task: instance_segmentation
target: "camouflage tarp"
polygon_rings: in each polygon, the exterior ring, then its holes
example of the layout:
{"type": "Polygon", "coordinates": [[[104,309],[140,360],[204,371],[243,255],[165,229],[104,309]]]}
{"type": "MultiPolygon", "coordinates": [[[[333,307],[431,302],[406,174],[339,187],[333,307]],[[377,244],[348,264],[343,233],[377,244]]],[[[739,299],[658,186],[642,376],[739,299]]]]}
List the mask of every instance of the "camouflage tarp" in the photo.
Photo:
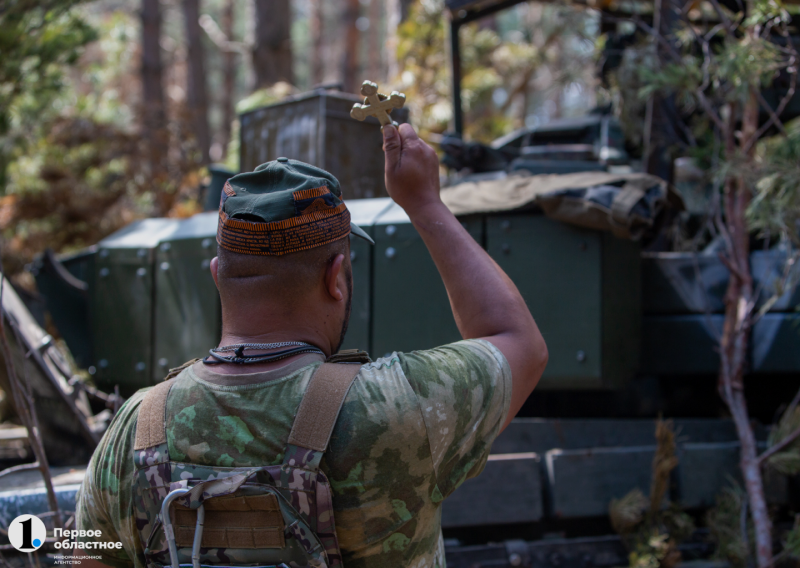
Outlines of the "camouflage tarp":
{"type": "Polygon", "coordinates": [[[677,191],[660,178],[646,174],[615,174],[603,172],[583,172],[571,174],[529,175],[517,173],[501,179],[462,183],[443,189],[441,193],[443,201],[455,215],[528,209],[539,206],[548,217],[567,223],[594,229],[610,231],[622,238],[637,240],[653,226],[660,213],[666,208],[684,209],[683,199],[677,191]]]}

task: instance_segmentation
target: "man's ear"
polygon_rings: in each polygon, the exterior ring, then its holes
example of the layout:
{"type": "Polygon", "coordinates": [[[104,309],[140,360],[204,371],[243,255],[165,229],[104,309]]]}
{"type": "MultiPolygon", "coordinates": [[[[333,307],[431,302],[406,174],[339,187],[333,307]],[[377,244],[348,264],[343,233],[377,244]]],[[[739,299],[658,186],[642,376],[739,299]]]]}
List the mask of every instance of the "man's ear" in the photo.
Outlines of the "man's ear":
{"type": "Polygon", "coordinates": [[[342,284],[339,277],[342,272],[343,263],[345,258],[343,254],[338,254],[328,265],[325,275],[325,283],[326,289],[330,297],[335,301],[342,301],[344,298],[344,294],[342,288],[341,289],[342,284]]]}
{"type": "Polygon", "coordinates": [[[218,257],[215,256],[210,262],[209,267],[215,284],[219,289],[218,280],[218,257]]]}

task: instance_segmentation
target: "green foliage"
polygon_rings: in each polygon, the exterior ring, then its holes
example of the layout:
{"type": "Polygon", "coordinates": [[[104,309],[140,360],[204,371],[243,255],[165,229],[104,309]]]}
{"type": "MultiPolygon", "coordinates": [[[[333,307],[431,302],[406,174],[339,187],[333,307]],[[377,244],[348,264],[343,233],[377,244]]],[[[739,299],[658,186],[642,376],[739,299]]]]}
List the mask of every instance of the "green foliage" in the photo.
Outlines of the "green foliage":
{"type": "Polygon", "coordinates": [[[609,516],[613,528],[623,539],[629,551],[629,568],[671,568],[680,562],[681,555],[677,547],[678,543],[690,537],[695,529],[693,519],[673,503],[668,503],[664,506],[671,471],[679,464],[676,455],[675,432],[671,421],[657,420],[656,425],[656,436],[657,448],[653,460],[651,485],[649,498],[644,495],[640,489],[635,488],[619,500],[612,500],[609,509],[609,516]]]}
{"type": "MultiPolygon", "coordinates": [[[[702,74],[698,60],[691,55],[686,55],[681,63],[669,63],[658,69],[649,68],[644,66],[639,69],[641,83],[645,85],[639,90],[638,97],[645,100],[655,94],[680,94],[694,91],[702,81],[702,74]]],[[[692,99],[687,99],[687,103],[692,99]]]]}
{"type": "Polygon", "coordinates": [[[784,549],[789,556],[797,560],[800,560],[800,516],[795,516],[795,522],[792,528],[786,535],[784,543],[784,549]]]}
{"type": "Polygon", "coordinates": [[[790,242],[800,247],[800,235],[797,230],[800,225],[800,179],[797,174],[800,163],[800,119],[786,125],[787,135],[774,137],[764,140],[759,147],[758,153],[763,174],[756,184],[753,198],[748,210],[748,221],[751,228],[759,232],[762,237],[769,235],[776,239],[790,242]]]}
{"type": "Polygon", "coordinates": [[[86,44],[97,38],[96,31],[73,9],[79,0],[52,0],[45,2],[34,0],[7,0],[0,11],[0,106],[0,192],[5,185],[5,169],[9,161],[25,147],[27,139],[24,135],[45,114],[49,112],[55,99],[63,88],[65,67],[76,62],[86,44]]]}
{"type": "MultiPolygon", "coordinates": [[[[786,134],[759,141],[757,153],[752,151],[755,141],[745,136],[743,108],[755,101],[755,92],[770,86],[779,73],[796,74],[795,54],[775,37],[787,33],[790,16],[779,0],[756,0],[748,5],[748,15],[733,13],[720,6],[709,15],[720,23],[712,28],[696,18],[690,19],[691,10],[681,17],[673,34],[667,37],[653,38],[650,32],[641,31],[639,45],[627,50],[611,81],[613,98],[625,133],[632,143],[644,145],[645,103],[654,96],[671,96],[683,120],[682,128],[677,129],[684,140],[671,149],[674,157],[683,156],[694,158],[698,166],[707,172],[707,182],[718,189],[724,187],[724,179],[742,180],[752,194],[746,220],[750,229],[773,243],[781,242],[800,247],[800,187],[796,173],[800,162],[800,124],[786,125],[786,134]],[[727,144],[726,131],[730,128],[736,129],[729,138],[734,144],[727,144]]],[[[776,464],[786,462],[783,467],[794,467],[793,456],[776,457],[776,464]]]]}
{"type": "Polygon", "coordinates": [[[241,125],[238,119],[231,124],[231,136],[225,152],[225,159],[221,162],[226,168],[233,172],[240,172],[240,151],[241,143],[240,139],[241,125]]]}
{"type": "Polygon", "coordinates": [[[425,137],[430,132],[443,132],[452,117],[452,106],[449,100],[449,88],[448,61],[446,45],[447,38],[444,19],[442,17],[443,1],[439,0],[424,0],[415,5],[407,21],[403,23],[398,31],[399,41],[397,56],[404,72],[399,79],[406,94],[414,123],[425,137]]]}
{"type": "Polygon", "coordinates": [[[774,27],[780,24],[789,22],[791,18],[789,7],[779,0],[755,0],[748,5],[750,14],[743,22],[743,27],[753,27],[765,25],[774,27]]]}
{"type": "Polygon", "coordinates": [[[689,32],[690,22],[683,21],[677,35],[682,40],[677,44],[681,52],[681,62],[667,65],[669,69],[660,74],[657,69],[651,76],[660,81],[662,88],[694,99],[700,90],[717,103],[737,102],[743,105],[751,89],[769,85],[779,70],[785,66],[785,62],[775,44],[769,38],[747,33],[747,29],[756,24],[764,25],[767,17],[773,18],[774,14],[766,15],[767,5],[777,5],[776,2],[763,1],[758,4],[763,8],[755,12],[750,18],[743,20],[741,14],[729,14],[732,24],[738,21],[738,26],[733,33],[717,32],[716,43],[711,43],[706,54],[696,54],[695,34],[689,32]]]}
{"type": "Polygon", "coordinates": [[[614,530],[621,535],[628,535],[634,532],[639,525],[644,521],[646,511],[650,502],[640,489],[636,488],[618,500],[613,500],[609,508],[609,514],[611,523],[614,530]]]}
{"type": "Polygon", "coordinates": [[[674,97],[678,107],[687,119],[687,130],[692,134],[688,146],[675,150],[697,157],[705,164],[724,162],[724,148],[714,136],[714,124],[708,112],[723,116],[726,105],[734,102],[740,112],[752,91],[770,85],[779,71],[787,69],[790,60],[768,34],[754,34],[754,30],[772,29],[789,21],[789,16],[778,0],[757,0],[747,19],[740,13],[733,14],[720,6],[723,23],[706,32],[699,23],[686,16],[680,19],[671,35],[658,40],[642,31],[639,45],[627,50],[622,64],[615,74],[613,89],[616,95],[618,112],[628,108],[636,110],[638,119],[629,122],[628,133],[633,140],[640,140],[643,126],[643,102],[655,94],[674,97]],[[660,57],[655,56],[657,45],[662,52],[660,57]]]}
{"type": "Polygon", "coordinates": [[[751,552],[748,542],[752,543],[753,528],[751,519],[747,515],[744,535],[742,529],[742,508],[748,497],[742,488],[735,484],[725,488],[717,497],[716,506],[707,513],[706,519],[712,538],[716,544],[714,558],[727,562],[734,568],[744,568],[747,564],[748,557],[751,552]]]}
{"type": "Polygon", "coordinates": [[[658,568],[662,566],[674,566],[680,557],[680,553],[675,549],[674,544],[670,542],[670,535],[666,533],[662,533],[655,529],[651,529],[651,534],[637,541],[634,548],[629,554],[629,564],[630,568],[658,568]]]}
{"type": "MultiPolygon", "coordinates": [[[[642,89],[646,87],[646,70],[654,67],[655,47],[651,44],[623,50],[621,63],[616,72],[611,74],[609,78],[609,91],[606,95],[611,103],[627,141],[634,147],[640,148],[644,146],[643,133],[643,121],[645,114],[646,99],[640,95],[642,89]]],[[[603,53],[606,37],[601,35],[598,41],[597,54],[603,53]]]]}
{"type": "MultiPolygon", "coordinates": [[[[470,24],[462,27],[460,33],[462,73],[462,105],[465,115],[465,138],[489,141],[522,126],[531,109],[553,90],[561,90],[566,84],[581,82],[592,54],[592,45],[589,15],[572,7],[553,5],[542,6],[539,13],[530,5],[522,5],[509,11],[491,25],[470,24]],[[542,75],[548,75],[550,83],[543,82],[542,75]]],[[[407,94],[413,120],[423,134],[444,132],[452,118],[451,87],[449,72],[448,37],[442,0],[422,0],[415,5],[410,16],[399,29],[398,59],[401,70],[396,86],[407,94]]]]}
{"type": "Polygon", "coordinates": [[[637,487],[621,499],[612,501],[609,511],[611,523],[615,531],[622,536],[629,550],[629,567],[634,568],[664,568],[676,565],[680,560],[680,553],[677,548],[678,543],[690,537],[695,527],[692,518],[673,503],[653,513],[650,509],[650,501],[637,487]]]}
{"type": "MultiPolygon", "coordinates": [[[[121,11],[110,13],[85,11],[79,6],[59,16],[59,21],[80,22],[97,40],[81,48],[79,59],[67,58],[59,65],[51,63],[50,77],[58,76],[58,88],[41,92],[28,81],[7,110],[11,125],[3,140],[8,162],[4,197],[0,198],[0,229],[5,241],[2,251],[5,270],[20,285],[33,286],[22,268],[48,246],[58,252],[68,252],[94,244],[107,235],[136,219],[153,214],[159,204],[167,203],[164,211],[172,215],[187,215],[197,211],[199,174],[194,151],[177,120],[167,125],[175,141],[169,156],[170,179],[157,183],[143,175],[146,150],[137,132],[138,59],[136,45],[137,23],[134,17],[121,11]]],[[[176,108],[173,115],[180,116],[181,108],[176,108]]],[[[63,28],[53,28],[53,33],[61,33],[63,28]]]]}
{"type": "MultiPolygon", "coordinates": [[[[777,452],[769,457],[767,461],[770,466],[780,473],[786,475],[797,475],[800,471],[800,439],[796,439],[779,452],[777,452]]],[[[776,424],[771,430],[768,439],[768,444],[770,447],[779,443],[799,428],[800,428],[800,408],[794,407],[786,410],[776,424]]]]}
{"type": "Polygon", "coordinates": [[[285,82],[279,82],[269,87],[255,91],[237,103],[236,110],[236,114],[242,114],[261,107],[277,103],[298,92],[293,86],[285,82]]]}

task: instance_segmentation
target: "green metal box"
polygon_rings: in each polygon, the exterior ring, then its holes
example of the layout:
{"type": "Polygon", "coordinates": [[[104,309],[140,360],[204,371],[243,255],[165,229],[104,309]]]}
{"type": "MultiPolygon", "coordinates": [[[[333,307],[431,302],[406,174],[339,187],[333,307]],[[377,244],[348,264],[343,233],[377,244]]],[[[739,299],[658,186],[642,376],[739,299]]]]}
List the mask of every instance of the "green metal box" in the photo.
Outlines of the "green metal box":
{"type": "Polygon", "coordinates": [[[96,272],[90,284],[92,334],[94,339],[95,381],[101,388],[112,390],[117,384],[125,397],[143,386],[152,385],[153,325],[153,308],[155,285],[153,266],[159,242],[178,228],[180,221],[172,219],[146,219],[132,224],[99,243],[95,264],[96,272]]]}
{"type": "MultiPolygon", "coordinates": [[[[395,204],[379,217],[374,227],[374,252],[372,291],[373,299],[371,353],[374,359],[396,351],[406,352],[434,347],[460,340],[460,335],[456,326],[443,282],[424,243],[402,208],[395,204]]],[[[483,222],[480,216],[461,219],[462,223],[477,242],[482,243],[483,222]]]]}
{"type": "MultiPolygon", "coordinates": [[[[605,233],[574,228],[532,213],[523,215],[469,216],[459,219],[475,240],[483,245],[518,286],[547,340],[551,360],[540,386],[553,389],[618,387],[634,374],[638,362],[641,314],[638,246],[605,233]]],[[[216,250],[217,213],[211,212],[185,220],[157,219],[139,222],[100,243],[92,299],[92,316],[98,384],[110,389],[118,383],[124,394],[161,380],[169,368],[203,355],[218,342],[221,324],[218,294],[208,269],[216,250]]],[[[387,198],[348,201],[352,219],[372,235],[377,244],[372,248],[360,239],[350,239],[354,289],[349,329],[342,347],[365,349],[376,358],[395,351],[410,351],[430,348],[460,340],[443,282],[421,238],[402,209],[387,198]]]]}
{"type": "Polygon", "coordinates": [[[218,292],[210,272],[210,260],[216,255],[217,245],[215,239],[218,217],[218,212],[208,212],[183,220],[177,230],[163,239],[155,250],[154,352],[151,378],[154,383],[160,382],[166,375],[169,369],[180,365],[189,360],[207,355],[209,349],[218,345],[221,331],[221,312],[218,292]]]}
{"type": "MultiPolygon", "coordinates": [[[[370,319],[372,292],[372,268],[374,247],[362,239],[350,235],[352,276],[353,280],[353,293],[349,326],[341,349],[358,349],[370,352],[370,319]]],[[[347,200],[347,206],[351,215],[351,221],[357,224],[374,239],[374,224],[376,220],[383,212],[392,207],[393,203],[389,198],[347,200]]]]}
{"type": "Polygon", "coordinates": [[[702,315],[694,314],[644,316],[642,326],[641,359],[640,372],[649,375],[692,375],[703,374],[714,375],[719,369],[718,339],[722,331],[724,316],[717,314],[702,315]]]}
{"type": "Polygon", "coordinates": [[[547,514],[556,518],[569,518],[607,516],[611,499],[620,499],[633,489],[638,488],[646,495],[650,486],[652,474],[651,467],[656,446],[614,447],[593,447],[572,450],[554,449],[547,452],[544,457],[551,508],[547,514]]]}
{"type": "Polygon", "coordinates": [[[93,246],[79,252],[63,256],[55,257],[48,251],[36,258],[29,269],[35,278],[37,290],[44,301],[53,323],[69,347],[76,364],[83,369],[95,364],[91,327],[88,285],[94,279],[97,248],[93,246]],[[78,280],[78,287],[64,278],[63,271],[78,280]],[[61,271],[54,263],[61,264],[61,271]]]}
{"type": "Polygon", "coordinates": [[[539,387],[548,389],[603,388],[619,387],[635,374],[638,364],[641,318],[640,250],[636,243],[616,238],[609,233],[573,227],[536,214],[488,216],[486,222],[486,249],[519,288],[547,343],[550,356],[548,365],[539,387]]]}
{"type": "Polygon", "coordinates": [[[544,515],[544,505],[543,492],[545,481],[542,475],[541,457],[534,452],[503,455],[490,455],[484,469],[479,476],[467,480],[450,496],[442,504],[442,526],[446,529],[461,527],[495,525],[507,525],[517,523],[533,523],[541,520],[544,515]],[[510,490],[516,491],[513,499],[508,499],[510,490]]]}
{"type": "MultiPolygon", "coordinates": [[[[345,199],[382,197],[386,195],[384,184],[384,157],[382,149],[382,136],[377,119],[370,117],[362,122],[352,119],[349,113],[354,103],[363,101],[363,97],[345,93],[319,90],[292,98],[283,102],[251,111],[240,116],[241,130],[240,167],[242,171],[253,171],[258,165],[282,156],[313,164],[332,173],[339,180],[345,199]]],[[[408,109],[395,109],[391,117],[398,122],[407,122],[408,109]]]]}

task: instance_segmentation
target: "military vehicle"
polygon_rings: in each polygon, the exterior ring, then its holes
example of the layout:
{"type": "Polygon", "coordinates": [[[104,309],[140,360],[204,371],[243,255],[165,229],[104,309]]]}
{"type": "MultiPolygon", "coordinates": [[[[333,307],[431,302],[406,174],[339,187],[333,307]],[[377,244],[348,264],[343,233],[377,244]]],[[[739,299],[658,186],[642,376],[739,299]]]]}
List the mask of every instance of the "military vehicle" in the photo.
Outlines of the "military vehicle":
{"type": "MultiPolygon", "coordinates": [[[[697,514],[711,506],[721,489],[738,477],[739,443],[716,392],[717,351],[728,273],[713,249],[699,253],[643,252],[641,242],[577,222],[563,222],[538,197],[520,205],[459,214],[460,221],[518,285],[548,342],[550,362],[541,383],[512,424],[496,441],[484,473],[465,483],[442,507],[448,564],[451,568],[516,566],[600,568],[627,564],[627,550],[608,522],[609,503],[638,487],[647,494],[655,451],[654,418],[673,418],[678,435],[678,466],[673,473],[668,499],[697,514]]],[[[208,269],[215,252],[217,213],[211,210],[188,219],[145,219],[134,223],[81,253],[63,257],[44,255],[32,269],[53,321],[80,366],[89,370],[97,388],[124,396],[162,380],[169,368],[203,355],[218,342],[220,327],[219,299],[208,269]]],[[[374,237],[375,247],[353,239],[351,256],[355,290],[345,348],[362,348],[377,359],[392,352],[429,348],[459,339],[445,290],[422,241],[405,214],[385,193],[378,121],[355,122],[347,114],[356,97],[322,89],[241,115],[241,170],[246,171],[267,160],[285,156],[316,163],[339,177],[353,220],[374,237]]],[[[450,137],[447,156],[455,163],[475,165],[453,192],[469,183],[498,185],[527,179],[519,173],[613,176],[608,170],[627,161],[615,122],[607,117],[593,116],[579,121],[515,133],[480,149],[450,137]],[[554,148],[554,137],[570,147],[554,148]]],[[[769,386],[748,391],[752,416],[767,424],[775,410],[795,394],[800,366],[799,287],[775,288],[784,253],[767,249],[751,254],[760,304],[769,308],[753,330],[748,384],[769,386]]],[[[462,24],[515,3],[449,0],[454,34],[454,70],[458,69],[457,29],[462,24]]],[[[48,510],[42,488],[0,495],[0,516],[48,510]]],[[[599,178],[560,189],[588,203],[587,188],[616,199],[630,178],[599,178]]],[[[775,505],[797,504],[796,481],[770,476],[767,497],[775,505]]],[[[685,560],[708,557],[712,545],[701,537],[681,546],[685,560]]],[[[207,200],[212,210],[227,173],[216,169],[207,200]]],[[[78,486],[68,483],[57,490],[67,509],[78,486]]],[[[649,210],[655,228],[658,214],[643,197],[631,205],[649,210]]],[[[766,429],[757,428],[758,439],[765,444],[766,429]]],[[[667,186],[648,178],[653,189],[667,186]]],[[[669,206],[664,192],[659,207],[669,206]]],[[[457,130],[463,120],[456,110],[457,130]]]]}

